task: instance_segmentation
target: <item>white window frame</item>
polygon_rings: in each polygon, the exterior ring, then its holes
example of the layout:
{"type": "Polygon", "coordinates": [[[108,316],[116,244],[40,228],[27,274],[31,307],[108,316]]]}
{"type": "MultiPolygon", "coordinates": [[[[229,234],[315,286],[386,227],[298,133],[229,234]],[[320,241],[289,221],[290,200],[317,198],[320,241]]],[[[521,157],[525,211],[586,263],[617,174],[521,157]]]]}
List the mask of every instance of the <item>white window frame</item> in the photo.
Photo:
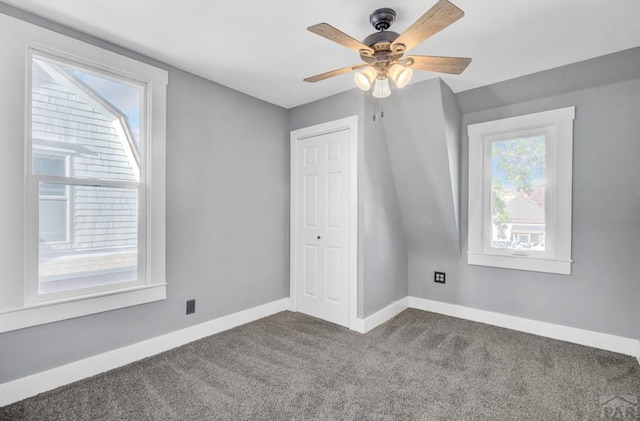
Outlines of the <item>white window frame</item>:
{"type": "MultiPolygon", "coordinates": [[[[145,96],[142,107],[144,111],[141,127],[141,142],[142,156],[146,153],[147,133],[146,120],[152,117],[148,114],[151,110],[145,105],[148,101],[147,82],[131,75],[116,71],[101,64],[93,63],[56,51],[52,51],[47,48],[30,46],[28,50],[29,72],[29,82],[26,96],[29,109],[27,116],[27,209],[27,226],[37,232],[27,234],[27,260],[26,305],[54,302],[64,299],[76,299],[101,293],[116,292],[147,285],[146,259],[139,258],[146,255],[146,239],[144,226],[146,219],[147,211],[144,186],[146,182],[144,168],[140,173],[140,181],[127,181],[115,179],[102,179],[91,177],[79,177],[68,172],[63,176],[56,176],[35,174],[31,167],[37,146],[33,140],[33,119],[31,113],[32,108],[29,99],[34,98],[32,73],[34,59],[43,60],[91,73],[144,86],[145,96]],[[85,186],[105,188],[123,188],[137,191],[138,204],[137,279],[128,281],[54,292],[44,294],[40,292],[39,260],[40,256],[40,247],[38,223],[39,219],[39,186],[41,182],[64,185],[67,191],[72,191],[74,186],[85,186]]],[[[143,160],[142,164],[146,166],[150,163],[143,160]]]]}
{"type": "MultiPolygon", "coordinates": [[[[14,18],[0,15],[0,25],[6,26],[12,33],[12,38],[0,53],[0,59],[14,63],[8,68],[5,77],[25,87],[21,91],[10,89],[0,100],[0,108],[12,111],[0,116],[0,126],[11,128],[5,132],[5,141],[15,145],[17,141],[23,144],[24,157],[23,174],[15,174],[16,182],[11,184],[12,192],[23,188],[25,204],[14,203],[8,216],[24,213],[24,220],[4,222],[8,224],[22,223],[24,232],[23,247],[16,249],[13,259],[23,263],[22,277],[17,276],[16,265],[9,265],[10,275],[0,278],[0,289],[5,295],[0,301],[0,333],[37,325],[166,299],[165,262],[166,213],[165,209],[166,137],[166,92],[168,81],[167,71],[14,18]],[[33,51],[108,73],[136,81],[146,86],[146,112],[148,117],[146,127],[148,142],[143,157],[139,200],[145,214],[140,217],[139,228],[145,247],[137,256],[145,270],[138,285],[114,290],[93,292],[42,302],[29,301],[29,281],[37,270],[37,252],[38,228],[37,195],[32,194],[33,182],[30,159],[31,141],[30,119],[31,99],[31,55],[33,51]],[[18,126],[23,134],[23,138],[17,138],[18,126]]],[[[12,165],[17,156],[8,154],[0,159],[0,165],[12,165]]],[[[0,239],[0,249],[10,250],[10,244],[17,239],[0,239]]],[[[100,185],[110,185],[105,181],[100,181],[100,185]]],[[[11,153],[18,150],[11,146],[11,153]]]]}
{"type": "Polygon", "coordinates": [[[564,274],[571,274],[571,242],[573,121],[575,117],[575,106],[468,125],[469,147],[469,203],[468,226],[468,264],[522,270],[564,274]],[[534,134],[544,134],[546,147],[545,160],[545,251],[503,249],[491,247],[491,163],[490,146],[492,141],[511,139],[534,134]]]}

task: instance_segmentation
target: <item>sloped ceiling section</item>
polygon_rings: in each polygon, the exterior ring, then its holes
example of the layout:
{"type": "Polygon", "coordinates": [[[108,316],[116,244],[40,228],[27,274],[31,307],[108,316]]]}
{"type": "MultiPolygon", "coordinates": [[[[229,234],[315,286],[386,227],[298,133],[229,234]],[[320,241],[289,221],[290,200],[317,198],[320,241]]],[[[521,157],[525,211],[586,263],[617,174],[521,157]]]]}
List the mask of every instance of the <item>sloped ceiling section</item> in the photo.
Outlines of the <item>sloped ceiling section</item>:
{"type": "Polygon", "coordinates": [[[454,95],[447,85],[438,78],[413,85],[409,89],[396,91],[384,102],[385,112],[383,122],[402,216],[409,254],[427,253],[434,247],[455,253],[460,253],[460,210],[458,157],[459,151],[460,112],[454,95]]]}

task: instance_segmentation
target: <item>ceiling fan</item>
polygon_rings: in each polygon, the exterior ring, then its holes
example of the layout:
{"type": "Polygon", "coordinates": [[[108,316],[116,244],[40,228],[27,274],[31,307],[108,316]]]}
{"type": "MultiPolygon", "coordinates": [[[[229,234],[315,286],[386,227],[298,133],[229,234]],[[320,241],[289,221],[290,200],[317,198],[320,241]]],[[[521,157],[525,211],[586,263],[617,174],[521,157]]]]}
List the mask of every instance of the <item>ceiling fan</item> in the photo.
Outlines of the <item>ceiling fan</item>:
{"type": "Polygon", "coordinates": [[[376,9],[369,17],[369,21],[378,32],[371,34],[361,42],[326,23],[320,23],[306,28],[311,32],[333,41],[359,53],[364,63],[349,66],[303,79],[307,82],[317,82],[353,71],[360,70],[355,76],[356,85],[363,90],[369,90],[373,84],[373,96],[379,98],[389,96],[391,92],[388,78],[392,79],[397,87],[401,88],[408,84],[412,75],[412,69],[453,74],[461,74],[471,62],[471,58],[411,55],[413,56],[403,56],[409,50],[464,16],[464,12],[447,0],[440,0],[401,34],[388,30],[395,20],[396,12],[389,8],[376,9]]]}

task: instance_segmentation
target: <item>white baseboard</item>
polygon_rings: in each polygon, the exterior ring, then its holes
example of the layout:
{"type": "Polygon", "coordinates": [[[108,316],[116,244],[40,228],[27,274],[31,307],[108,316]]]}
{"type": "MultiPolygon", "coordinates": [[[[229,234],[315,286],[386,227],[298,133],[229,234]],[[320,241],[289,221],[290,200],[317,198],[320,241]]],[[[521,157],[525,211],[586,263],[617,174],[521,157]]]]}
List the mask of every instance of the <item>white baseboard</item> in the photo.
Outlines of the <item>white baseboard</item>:
{"type": "Polygon", "coordinates": [[[289,297],[225,316],[206,322],[144,341],[35,374],[2,384],[0,384],[0,406],[4,406],[38,394],[139,360],[214,334],[254,321],[285,310],[289,308],[289,297]]]}
{"type": "Polygon", "coordinates": [[[538,321],[457,305],[409,296],[409,307],[487,324],[560,340],[637,357],[640,364],[640,352],[638,348],[640,341],[629,338],[538,321]]]}
{"type": "Polygon", "coordinates": [[[393,303],[370,316],[364,319],[357,319],[355,326],[352,326],[351,329],[360,333],[366,333],[394,317],[401,312],[408,308],[409,298],[408,296],[393,303]]]}
{"type": "Polygon", "coordinates": [[[640,338],[637,342],[637,347],[636,360],[637,358],[639,365],[640,363],[640,338]]]}

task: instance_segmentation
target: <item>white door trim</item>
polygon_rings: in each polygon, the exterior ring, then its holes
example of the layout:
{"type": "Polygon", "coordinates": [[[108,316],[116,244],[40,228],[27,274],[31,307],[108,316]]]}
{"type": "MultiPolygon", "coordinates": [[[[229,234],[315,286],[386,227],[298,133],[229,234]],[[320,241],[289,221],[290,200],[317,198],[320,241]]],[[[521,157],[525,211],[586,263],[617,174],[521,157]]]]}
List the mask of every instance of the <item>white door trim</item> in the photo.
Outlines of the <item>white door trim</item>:
{"type": "Polygon", "coordinates": [[[347,129],[349,130],[349,155],[348,170],[350,179],[349,184],[349,274],[349,328],[354,329],[357,324],[358,296],[357,284],[358,280],[357,264],[358,246],[358,134],[358,116],[349,117],[316,125],[292,131],[290,135],[290,248],[290,303],[292,311],[297,311],[296,294],[296,287],[297,259],[295,243],[297,236],[296,204],[297,200],[298,182],[296,160],[298,149],[298,141],[302,139],[347,129]]]}

